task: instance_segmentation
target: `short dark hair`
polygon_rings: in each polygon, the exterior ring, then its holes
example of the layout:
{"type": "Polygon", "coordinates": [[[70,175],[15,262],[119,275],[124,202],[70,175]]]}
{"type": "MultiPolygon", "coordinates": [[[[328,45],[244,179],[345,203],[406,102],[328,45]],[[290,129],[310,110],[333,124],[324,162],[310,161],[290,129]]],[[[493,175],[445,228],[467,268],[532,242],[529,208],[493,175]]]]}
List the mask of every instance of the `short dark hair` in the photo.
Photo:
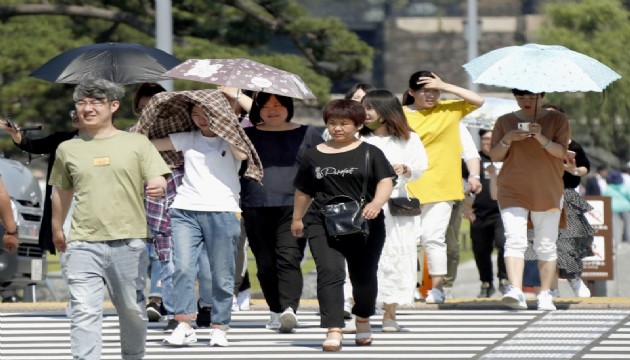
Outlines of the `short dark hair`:
{"type": "Polygon", "coordinates": [[[323,120],[326,125],[330,119],[348,119],[352,120],[355,126],[359,126],[365,124],[366,112],[362,104],[354,100],[340,99],[338,100],[334,100],[327,104],[323,110],[323,120]]]}
{"type": "Polygon", "coordinates": [[[344,99],[350,100],[353,96],[357,90],[361,89],[362,90],[366,93],[368,92],[376,89],[377,88],[368,83],[357,83],[347,91],[344,97],[344,99]]]}
{"type": "Polygon", "coordinates": [[[99,100],[115,101],[123,98],[125,93],[124,87],[120,85],[104,79],[86,79],[81,81],[75,88],[73,94],[73,99],[75,102],[85,98],[91,98],[99,100]]]}
{"type": "Polygon", "coordinates": [[[407,92],[410,89],[416,91],[424,87],[424,84],[418,84],[419,79],[422,77],[429,77],[433,78],[435,77],[431,71],[423,70],[413,73],[410,77],[408,83],[408,88],[405,92],[405,94],[403,97],[403,105],[410,105],[415,102],[415,98],[407,92]]]}
{"type": "Polygon", "coordinates": [[[294,107],[292,98],[280,95],[262,92],[259,92],[254,98],[249,114],[249,118],[252,124],[258,125],[264,122],[260,116],[260,111],[263,106],[267,103],[272,96],[276,98],[280,103],[283,106],[287,109],[288,114],[286,122],[290,122],[294,114],[294,107]]]}
{"type": "MultiPolygon", "coordinates": [[[[537,94],[527,90],[522,90],[514,88],[514,89],[511,90],[513,95],[516,96],[532,95],[536,95],[537,94]]],[[[543,97],[545,96],[545,92],[538,93],[543,97]]]]}
{"type": "Polygon", "coordinates": [[[166,89],[157,83],[142,83],[137,89],[134,95],[132,102],[132,110],[135,115],[140,115],[140,112],[138,108],[138,104],[141,98],[146,97],[151,97],[157,94],[162,92],[166,92],[166,89]]]}

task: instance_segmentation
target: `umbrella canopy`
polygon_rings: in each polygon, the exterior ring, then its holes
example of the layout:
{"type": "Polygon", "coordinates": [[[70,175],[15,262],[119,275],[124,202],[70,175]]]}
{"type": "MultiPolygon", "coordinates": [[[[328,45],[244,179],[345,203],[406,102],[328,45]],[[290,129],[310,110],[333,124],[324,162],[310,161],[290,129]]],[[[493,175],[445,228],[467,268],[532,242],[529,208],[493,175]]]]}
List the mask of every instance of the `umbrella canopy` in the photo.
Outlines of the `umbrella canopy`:
{"type": "Polygon", "coordinates": [[[189,59],[164,74],[166,76],[179,79],[191,80],[224,86],[276,94],[299,99],[313,99],[317,98],[298,75],[263,64],[249,59],[240,58],[238,59],[189,59]]]}
{"type": "Polygon", "coordinates": [[[462,67],[470,74],[474,83],[526,90],[533,93],[550,92],[576,92],[593,91],[600,92],[614,81],[622,77],[602,63],[590,57],[562,46],[552,45],[527,44],[522,46],[510,46],[491,51],[472,60],[462,67]]]}
{"type": "Polygon", "coordinates": [[[491,130],[492,129],[497,118],[503,115],[520,109],[517,103],[514,99],[509,99],[493,97],[485,97],[483,106],[471,112],[464,117],[462,121],[466,126],[471,127],[491,130]]]}
{"type": "Polygon", "coordinates": [[[167,77],[163,76],[164,72],[181,63],[177,58],[159,49],[132,43],[100,43],[80,47],[66,51],[53,58],[30,74],[30,76],[56,83],[77,84],[87,78],[99,78],[123,85],[136,83],[151,82],[168,79],[167,77]]]}
{"type": "MultiPolygon", "coordinates": [[[[248,154],[248,164],[244,175],[258,181],[262,178],[263,170],[261,161],[253,145],[241,127],[236,115],[222,92],[217,90],[206,89],[202,90],[171,92],[164,92],[154,95],[143,110],[138,123],[131,128],[130,132],[140,133],[152,138],[160,138],[165,137],[172,133],[192,131],[198,129],[190,115],[191,104],[199,106],[209,120],[209,129],[213,132],[238,148],[248,154]]],[[[180,158],[163,156],[166,162],[172,167],[181,166],[180,158]]]]}

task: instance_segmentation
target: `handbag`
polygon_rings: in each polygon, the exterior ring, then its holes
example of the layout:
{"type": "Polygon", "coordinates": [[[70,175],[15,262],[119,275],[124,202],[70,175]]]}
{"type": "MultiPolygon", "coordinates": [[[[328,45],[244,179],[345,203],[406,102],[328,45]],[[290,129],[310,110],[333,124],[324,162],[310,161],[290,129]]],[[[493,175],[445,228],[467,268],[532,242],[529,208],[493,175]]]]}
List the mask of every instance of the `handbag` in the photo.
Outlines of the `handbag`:
{"type": "Polygon", "coordinates": [[[369,233],[369,229],[368,224],[362,213],[367,187],[367,183],[369,176],[369,150],[366,150],[365,162],[366,164],[366,174],[364,178],[362,192],[360,200],[358,201],[349,196],[343,195],[335,196],[324,203],[321,210],[324,217],[324,224],[328,236],[337,238],[355,234],[360,234],[366,237],[369,233]]]}
{"type": "Polygon", "coordinates": [[[392,197],[388,201],[389,210],[392,216],[416,216],[421,214],[421,208],[419,199],[415,198],[403,197],[392,197]]]}

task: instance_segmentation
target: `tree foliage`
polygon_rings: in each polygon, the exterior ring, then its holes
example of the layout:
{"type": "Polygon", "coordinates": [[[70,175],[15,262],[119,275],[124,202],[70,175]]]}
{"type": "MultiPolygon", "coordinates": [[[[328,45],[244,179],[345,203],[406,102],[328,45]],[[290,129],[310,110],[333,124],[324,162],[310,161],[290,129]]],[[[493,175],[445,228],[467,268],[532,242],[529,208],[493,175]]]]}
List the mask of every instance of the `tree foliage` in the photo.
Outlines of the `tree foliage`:
{"type": "MultiPolygon", "coordinates": [[[[308,19],[306,11],[293,0],[173,0],[174,55],[182,60],[190,58],[230,58],[245,57],[296,73],[306,82],[322,104],[329,100],[331,80],[344,78],[371,69],[373,50],[336,19],[308,19]]],[[[0,113],[11,113],[16,121],[22,125],[33,122],[46,124],[46,133],[68,128],[68,110],[72,108],[71,86],[49,83],[28,77],[31,72],[51,58],[66,50],[83,45],[102,42],[133,42],[153,46],[155,31],[155,0],[0,0],[0,97],[0,113]]],[[[130,97],[128,95],[116,120],[121,128],[135,121],[131,112],[130,97]]],[[[175,90],[212,87],[207,84],[176,80],[175,90]]],[[[4,151],[14,151],[9,140],[3,139],[0,146],[4,151]]],[[[136,89],[130,85],[126,90],[130,93],[136,89]]]]}
{"type": "Polygon", "coordinates": [[[627,162],[630,157],[630,101],[630,62],[628,62],[626,44],[630,43],[630,13],[620,0],[584,0],[547,6],[545,11],[546,22],[538,36],[544,43],[561,45],[590,56],[605,64],[621,75],[622,79],[618,80],[610,85],[603,94],[597,93],[569,94],[549,94],[549,100],[562,104],[571,118],[576,120],[572,122],[573,137],[582,143],[606,149],[627,162]]]}

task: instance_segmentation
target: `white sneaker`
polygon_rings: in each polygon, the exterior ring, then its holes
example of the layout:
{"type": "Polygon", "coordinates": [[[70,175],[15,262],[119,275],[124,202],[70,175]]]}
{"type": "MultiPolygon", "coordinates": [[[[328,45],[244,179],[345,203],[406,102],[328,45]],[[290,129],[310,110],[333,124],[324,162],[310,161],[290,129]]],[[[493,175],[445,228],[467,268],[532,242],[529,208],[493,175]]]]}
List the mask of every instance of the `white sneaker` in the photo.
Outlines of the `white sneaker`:
{"type": "Polygon", "coordinates": [[[251,309],[250,305],[251,297],[251,296],[248,290],[244,290],[244,291],[239,292],[237,296],[237,300],[238,308],[242,311],[250,311],[251,309]]]}
{"type": "Polygon", "coordinates": [[[425,302],[428,304],[443,304],[445,300],[445,298],[444,293],[440,290],[436,288],[432,288],[428,293],[425,302]]]}
{"type": "Polygon", "coordinates": [[[581,278],[577,278],[568,280],[571,287],[575,295],[576,296],[582,298],[587,298],[591,297],[591,293],[589,288],[586,285],[581,278]]]}
{"type": "Polygon", "coordinates": [[[453,299],[454,297],[453,288],[451,287],[445,287],[443,288],[443,292],[445,299],[446,300],[453,299]]]}
{"type": "Polygon", "coordinates": [[[171,335],[164,339],[163,342],[164,345],[181,346],[185,346],[189,344],[197,341],[196,335],[194,329],[189,325],[185,323],[180,322],[171,335]]]}
{"type": "Polygon", "coordinates": [[[236,312],[240,311],[240,308],[238,304],[237,297],[235,296],[233,296],[233,298],[231,310],[232,312],[236,312]]]}
{"type": "Polygon", "coordinates": [[[538,307],[537,305],[538,310],[542,310],[555,311],[556,309],[555,305],[553,303],[553,298],[549,291],[541,291],[537,296],[538,303],[538,307]]]}
{"type": "Polygon", "coordinates": [[[289,307],[281,314],[279,319],[280,323],[279,329],[278,329],[280,333],[289,333],[293,332],[294,328],[297,327],[298,321],[297,317],[295,313],[291,307],[289,307]]]}
{"type": "Polygon", "coordinates": [[[506,305],[513,309],[518,310],[527,310],[527,304],[525,300],[525,296],[521,290],[509,284],[506,294],[502,298],[502,302],[506,305]]]}
{"type": "Polygon", "coordinates": [[[352,310],[353,306],[349,299],[346,299],[344,302],[344,319],[348,319],[352,318],[352,310]]]}
{"type": "Polygon", "coordinates": [[[213,328],[210,334],[211,338],[210,343],[209,345],[212,347],[217,346],[221,347],[225,347],[229,346],[228,340],[227,339],[227,335],[225,330],[218,328],[213,328]]]}
{"type": "Polygon", "coordinates": [[[418,288],[417,287],[414,291],[414,300],[417,302],[423,300],[423,298],[418,288]]]}
{"type": "Polygon", "coordinates": [[[266,325],[266,329],[273,330],[279,330],[280,326],[280,313],[270,312],[270,319],[268,323],[266,325]]]}

